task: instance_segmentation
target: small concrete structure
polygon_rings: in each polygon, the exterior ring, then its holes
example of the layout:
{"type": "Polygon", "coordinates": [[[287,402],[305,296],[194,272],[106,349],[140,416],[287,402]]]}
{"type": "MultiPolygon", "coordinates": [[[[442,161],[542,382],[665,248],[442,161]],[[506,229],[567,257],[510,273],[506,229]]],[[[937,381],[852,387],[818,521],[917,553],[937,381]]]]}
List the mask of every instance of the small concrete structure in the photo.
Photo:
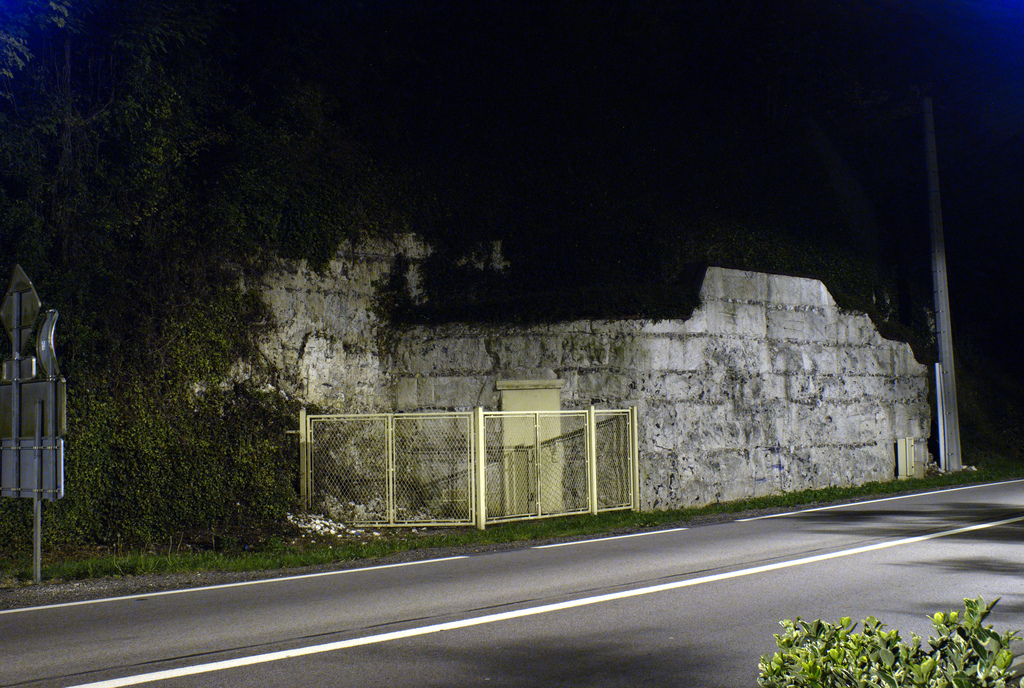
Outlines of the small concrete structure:
{"type": "Polygon", "coordinates": [[[499,380],[494,384],[500,395],[500,406],[502,411],[558,411],[561,407],[561,391],[564,384],[562,380],[499,380]]]}
{"type": "MultiPolygon", "coordinates": [[[[538,380],[498,380],[494,385],[500,396],[500,410],[505,412],[538,413],[559,411],[561,407],[561,391],[564,381],[542,379],[538,380]]],[[[536,443],[542,445],[563,434],[561,420],[556,418],[548,418],[535,424],[531,418],[528,428],[524,423],[509,422],[504,425],[502,438],[505,460],[517,454],[515,449],[536,443]]],[[[553,485],[562,485],[565,468],[565,454],[557,448],[547,455],[548,461],[534,469],[543,472],[540,480],[553,485]]],[[[543,513],[557,513],[563,509],[561,490],[546,490],[543,495],[543,501],[540,507],[543,513]]],[[[517,473],[509,476],[508,484],[524,484],[527,480],[525,474],[532,468],[524,463],[513,466],[505,466],[504,471],[517,473]]],[[[505,497],[509,510],[520,512],[527,510],[527,495],[519,494],[517,498],[505,497]]]]}

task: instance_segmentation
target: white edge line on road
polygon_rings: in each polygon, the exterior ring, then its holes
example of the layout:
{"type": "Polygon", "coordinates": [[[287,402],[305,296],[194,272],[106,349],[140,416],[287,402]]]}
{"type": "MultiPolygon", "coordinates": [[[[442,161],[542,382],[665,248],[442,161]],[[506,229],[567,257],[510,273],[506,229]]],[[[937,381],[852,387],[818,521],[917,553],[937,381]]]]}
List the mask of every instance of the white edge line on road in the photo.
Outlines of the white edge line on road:
{"type": "MultiPolygon", "coordinates": [[[[162,591],[47,605],[0,610],[0,615],[5,615],[44,610],[105,603],[188,593],[202,591],[263,584],[386,569],[438,562],[445,562],[465,558],[465,556],[450,557],[359,568],[273,578],[162,591]]],[[[996,485],[1024,482],[1024,478],[994,483],[973,485],[843,504],[819,507],[791,512],[787,512],[736,520],[736,522],[745,522],[790,516],[806,513],[923,496],[996,485]]],[[[608,540],[687,530],[687,528],[676,528],[619,536],[537,546],[534,549],[539,549],[598,542],[608,540]]]]}
{"type": "Polygon", "coordinates": [[[467,558],[465,555],[365,567],[280,577],[194,587],[121,596],[52,604],[48,605],[0,610],[0,615],[13,614],[36,611],[124,601],[213,590],[315,578],[379,570],[450,561],[467,558]]]}
{"type": "Polygon", "coordinates": [[[648,531],[617,536],[602,537],[598,537],[581,540],[554,543],[545,545],[534,546],[533,549],[541,549],[600,543],[615,540],[668,533],[684,531],[689,529],[681,526],[680,528],[665,529],[652,531],[648,531]]]}
{"type": "Polygon", "coordinates": [[[1024,515],[992,522],[972,525],[941,532],[884,542],[797,559],[652,586],[483,616],[317,645],[131,676],[68,687],[73,688],[117,688],[249,666],[420,636],[482,625],[673,590],[719,581],[742,577],[900,546],[1024,521],[1024,515]]]}
{"type": "MultiPolygon", "coordinates": [[[[449,561],[467,558],[463,555],[442,558],[341,570],[264,579],[153,592],[122,596],[10,609],[0,611],[0,616],[28,612],[114,602],[229,588],[346,574],[449,561]]],[[[928,495],[987,486],[1024,482],[1024,479],[994,483],[974,485],[880,499],[814,508],[801,511],[782,513],[737,520],[743,522],[796,515],[802,513],[854,506],[870,503],[928,495]]],[[[686,530],[686,528],[679,528],[637,533],[628,535],[538,546],[535,549],[548,548],[623,538],[686,530]]]]}
{"type": "Polygon", "coordinates": [[[870,504],[945,493],[987,487],[1024,482],[1024,478],[993,483],[988,483],[950,488],[926,492],[907,494],[870,500],[845,503],[812,508],[796,511],[785,512],[735,520],[737,522],[747,522],[786,517],[813,512],[854,507],[866,504],[870,504]]]}

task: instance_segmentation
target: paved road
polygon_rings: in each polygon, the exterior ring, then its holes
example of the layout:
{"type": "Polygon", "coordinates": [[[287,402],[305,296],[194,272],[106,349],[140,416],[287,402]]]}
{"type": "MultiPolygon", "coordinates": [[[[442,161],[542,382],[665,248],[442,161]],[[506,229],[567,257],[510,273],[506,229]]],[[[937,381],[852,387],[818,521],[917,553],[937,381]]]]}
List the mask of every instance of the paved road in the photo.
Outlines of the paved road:
{"type": "Polygon", "coordinates": [[[1024,628],[1024,480],[856,504],[758,519],[390,566],[39,609],[0,612],[0,685],[8,686],[516,686],[754,687],[758,656],[773,650],[778,619],[875,615],[893,627],[928,636],[926,614],[960,606],[963,597],[1003,598],[990,619],[997,629],[1024,628]]]}

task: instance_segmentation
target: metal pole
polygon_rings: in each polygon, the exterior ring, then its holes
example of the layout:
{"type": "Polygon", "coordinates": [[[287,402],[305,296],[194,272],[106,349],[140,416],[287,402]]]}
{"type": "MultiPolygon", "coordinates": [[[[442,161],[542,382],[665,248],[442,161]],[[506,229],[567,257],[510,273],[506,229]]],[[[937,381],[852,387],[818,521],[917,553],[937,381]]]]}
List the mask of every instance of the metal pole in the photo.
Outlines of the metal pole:
{"type": "Polygon", "coordinates": [[[475,488],[476,528],[485,531],[487,514],[486,473],[487,451],[486,430],[482,407],[476,407],[474,411],[475,443],[475,488]]]}
{"type": "Polygon", "coordinates": [[[14,300],[13,325],[13,363],[14,369],[12,383],[12,431],[15,496],[21,497],[22,480],[21,469],[21,395],[20,380],[21,376],[22,316],[22,294],[19,290],[13,294],[14,300]]]}
{"type": "Polygon", "coordinates": [[[33,579],[35,584],[41,584],[41,547],[42,513],[43,466],[42,448],[43,436],[42,428],[44,417],[43,401],[39,401],[36,406],[36,429],[34,439],[35,446],[33,451],[36,476],[36,482],[33,501],[33,579]]]}
{"type": "Polygon", "coordinates": [[[937,342],[942,381],[941,395],[937,393],[937,412],[941,418],[940,427],[944,428],[941,443],[945,468],[949,471],[962,470],[953,348],[951,332],[950,311],[939,184],[932,100],[926,97],[923,101],[931,234],[933,279],[936,314],[937,342]]]}
{"type": "Polygon", "coordinates": [[[632,405],[629,410],[630,440],[631,486],[631,502],[632,510],[637,512],[641,511],[640,494],[639,461],[639,431],[638,410],[636,405],[632,405]]]}
{"type": "Polygon", "coordinates": [[[394,526],[396,518],[396,464],[395,449],[396,445],[395,436],[395,419],[393,414],[388,414],[385,418],[386,438],[386,464],[387,478],[386,493],[388,522],[389,526],[394,526]]]}
{"type": "Polygon", "coordinates": [[[534,422],[533,427],[533,450],[532,455],[533,459],[534,475],[533,485],[536,502],[535,506],[536,510],[536,516],[540,517],[544,515],[544,499],[542,479],[543,475],[543,467],[541,461],[541,442],[540,437],[541,429],[539,412],[533,412],[533,418],[534,422]]]}
{"type": "Polygon", "coordinates": [[[307,511],[311,505],[311,496],[309,486],[310,477],[309,464],[309,451],[307,421],[307,411],[305,407],[302,407],[299,412],[299,428],[298,432],[299,440],[299,482],[300,500],[307,511]]]}
{"type": "Polygon", "coordinates": [[[587,416],[586,441],[588,485],[588,499],[590,503],[590,513],[596,515],[599,510],[599,501],[597,459],[596,412],[596,408],[592,405],[588,409],[587,416]]]}
{"type": "MultiPolygon", "coordinates": [[[[939,452],[940,470],[946,471],[945,428],[944,417],[942,413],[937,413],[937,417],[939,441],[939,452]]],[[[941,363],[936,363],[935,366],[937,407],[941,408],[942,390],[942,367],[941,363]]]]}
{"type": "Polygon", "coordinates": [[[41,584],[41,540],[42,518],[42,502],[39,494],[35,494],[33,498],[33,578],[34,584],[41,584]]]}

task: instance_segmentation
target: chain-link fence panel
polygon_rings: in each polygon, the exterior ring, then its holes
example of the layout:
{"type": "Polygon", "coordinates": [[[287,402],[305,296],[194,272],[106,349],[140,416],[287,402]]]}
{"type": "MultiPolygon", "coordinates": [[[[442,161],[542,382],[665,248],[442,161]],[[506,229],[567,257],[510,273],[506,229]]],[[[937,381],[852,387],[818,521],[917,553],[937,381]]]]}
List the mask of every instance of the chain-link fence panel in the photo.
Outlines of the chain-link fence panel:
{"type": "Polygon", "coordinates": [[[540,516],[585,512],[590,510],[588,485],[587,456],[587,412],[573,412],[554,415],[542,414],[538,416],[538,433],[540,438],[539,469],[540,516]]]}
{"type": "Polygon", "coordinates": [[[332,518],[352,524],[379,525],[457,525],[501,521],[628,508],[633,504],[635,450],[631,411],[595,411],[596,435],[590,438],[588,411],[531,413],[483,412],[483,457],[477,455],[479,439],[472,413],[445,413],[308,416],[301,446],[307,446],[305,470],[312,477],[307,488],[313,506],[332,518]],[[475,472],[484,470],[479,484],[475,472]],[[485,504],[485,515],[476,513],[485,504]],[[589,481],[596,474],[596,487],[589,481]]]}
{"type": "Polygon", "coordinates": [[[628,508],[632,505],[631,453],[630,415],[628,411],[596,411],[596,445],[598,510],[628,508]]]}
{"type": "Polygon", "coordinates": [[[497,520],[537,516],[537,440],[534,414],[484,414],[486,452],[485,483],[486,512],[488,520],[497,520]]]}
{"type": "Polygon", "coordinates": [[[505,520],[584,512],[589,510],[587,483],[586,412],[562,412],[558,413],[485,413],[485,427],[487,452],[486,471],[487,520],[505,520]]]}
{"type": "Polygon", "coordinates": [[[385,524],[389,522],[388,465],[389,417],[384,415],[365,415],[340,417],[317,417],[309,419],[309,435],[313,480],[313,505],[320,508],[330,518],[346,523],[385,524]]]}
{"type": "Polygon", "coordinates": [[[418,414],[398,415],[394,416],[394,495],[396,523],[468,524],[472,522],[473,510],[473,426],[471,413],[456,414],[418,414]]]}

